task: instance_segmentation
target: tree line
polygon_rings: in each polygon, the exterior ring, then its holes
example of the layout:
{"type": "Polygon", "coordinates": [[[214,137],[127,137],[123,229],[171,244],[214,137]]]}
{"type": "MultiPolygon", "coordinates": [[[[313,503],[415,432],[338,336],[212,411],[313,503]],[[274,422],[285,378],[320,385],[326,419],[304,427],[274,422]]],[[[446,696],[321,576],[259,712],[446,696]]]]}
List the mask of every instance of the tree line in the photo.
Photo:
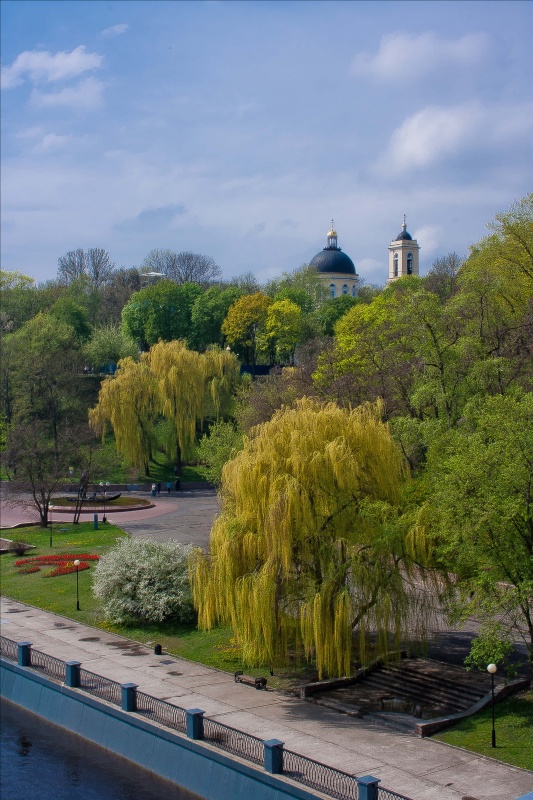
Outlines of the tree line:
{"type": "MultiPolygon", "coordinates": [[[[113,430],[115,447],[128,463],[149,468],[151,460],[163,457],[178,465],[195,447],[220,489],[222,512],[213,529],[210,551],[192,556],[192,587],[201,625],[232,624],[248,663],[278,663],[299,653],[314,657],[322,674],[346,673],[352,659],[425,638],[437,609],[458,620],[474,611],[481,618],[483,639],[494,652],[519,634],[533,653],[533,194],[494,218],[488,236],[472,246],[466,260],[452,253],[436,261],[425,278],[406,276],[381,289],[362,286],[358,298],[327,299],[318,275],[306,266],[261,288],[248,276],[229,284],[189,279],[190,273],[173,271],[172,260],[153,260],[151,270],[166,276],[149,286],[132,288],[115,317],[103,323],[95,296],[114,285],[112,276],[97,288],[83,274],[62,285],[34,288],[25,276],[7,274],[2,394],[6,463],[22,465],[23,437],[31,434],[34,454],[48,442],[50,462],[64,475],[61,438],[69,426],[86,421],[88,407],[93,431],[113,430]],[[276,365],[269,376],[252,381],[239,376],[239,363],[276,365]],[[115,376],[83,375],[83,364],[101,365],[107,360],[119,364],[115,376]]],[[[66,451],[71,462],[81,447],[66,451]]]]}

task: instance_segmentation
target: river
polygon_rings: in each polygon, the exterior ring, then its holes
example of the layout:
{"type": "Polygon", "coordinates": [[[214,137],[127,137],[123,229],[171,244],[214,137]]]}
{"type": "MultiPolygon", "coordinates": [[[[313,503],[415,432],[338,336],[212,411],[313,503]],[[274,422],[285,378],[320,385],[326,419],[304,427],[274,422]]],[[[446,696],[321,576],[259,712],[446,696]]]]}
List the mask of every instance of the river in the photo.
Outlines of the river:
{"type": "Polygon", "coordinates": [[[5,700],[0,700],[0,795],[3,800],[109,800],[197,800],[197,796],[112,753],[5,700]]]}

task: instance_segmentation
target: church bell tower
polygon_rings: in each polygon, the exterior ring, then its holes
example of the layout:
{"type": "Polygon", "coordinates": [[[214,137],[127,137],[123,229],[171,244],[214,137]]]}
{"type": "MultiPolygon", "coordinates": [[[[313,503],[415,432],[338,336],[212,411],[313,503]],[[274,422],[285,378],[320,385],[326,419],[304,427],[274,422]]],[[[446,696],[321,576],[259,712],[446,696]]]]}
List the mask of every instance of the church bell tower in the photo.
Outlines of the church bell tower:
{"type": "Polygon", "coordinates": [[[389,247],[389,283],[397,279],[406,275],[419,275],[419,252],[420,248],[416,240],[412,239],[411,235],[407,232],[405,218],[405,214],[401,233],[391,243],[389,247]]]}

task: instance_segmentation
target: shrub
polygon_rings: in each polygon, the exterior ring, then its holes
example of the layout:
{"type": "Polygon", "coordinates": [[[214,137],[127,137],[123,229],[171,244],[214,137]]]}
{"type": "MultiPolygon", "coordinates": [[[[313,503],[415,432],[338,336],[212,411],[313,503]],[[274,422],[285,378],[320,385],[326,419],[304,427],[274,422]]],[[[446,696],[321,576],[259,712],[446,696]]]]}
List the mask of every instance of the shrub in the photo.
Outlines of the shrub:
{"type": "Polygon", "coordinates": [[[25,554],[29,550],[32,548],[32,545],[23,542],[13,541],[9,547],[9,551],[17,555],[21,556],[25,554]]]}
{"type": "Polygon", "coordinates": [[[102,602],[105,615],[111,623],[126,624],[140,621],[151,622],[161,622],[169,619],[185,623],[195,619],[188,576],[188,557],[190,548],[175,541],[161,542],[137,539],[124,539],[100,559],[94,572],[93,583],[93,594],[102,602]]]}

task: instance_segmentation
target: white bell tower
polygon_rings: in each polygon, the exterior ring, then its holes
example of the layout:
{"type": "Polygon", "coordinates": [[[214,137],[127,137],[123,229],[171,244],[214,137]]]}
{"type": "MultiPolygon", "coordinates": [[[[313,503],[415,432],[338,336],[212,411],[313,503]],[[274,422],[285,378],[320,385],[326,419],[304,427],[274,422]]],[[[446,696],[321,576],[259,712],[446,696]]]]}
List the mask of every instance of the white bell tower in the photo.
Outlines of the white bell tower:
{"type": "Polygon", "coordinates": [[[406,227],[405,214],[401,233],[391,243],[389,247],[389,274],[388,283],[406,275],[419,275],[419,252],[420,248],[416,240],[413,240],[411,236],[407,231],[406,227]]]}

